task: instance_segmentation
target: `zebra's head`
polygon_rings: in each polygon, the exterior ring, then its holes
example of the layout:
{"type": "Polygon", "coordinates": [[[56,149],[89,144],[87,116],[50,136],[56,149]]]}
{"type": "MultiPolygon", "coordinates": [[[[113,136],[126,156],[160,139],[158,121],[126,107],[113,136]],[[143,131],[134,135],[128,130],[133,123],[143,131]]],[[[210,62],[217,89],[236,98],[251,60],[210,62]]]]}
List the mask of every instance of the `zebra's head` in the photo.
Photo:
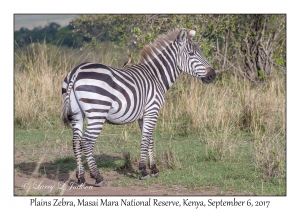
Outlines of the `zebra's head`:
{"type": "Polygon", "coordinates": [[[178,56],[177,59],[177,64],[178,68],[182,70],[182,71],[200,79],[205,83],[210,83],[214,80],[216,75],[215,71],[212,67],[211,65],[204,56],[198,46],[192,40],[195,34],[194,30],[187,32],[186,29],[182,29],[179,33],[176,40],[178,44],[179,50],[178,56]]]}

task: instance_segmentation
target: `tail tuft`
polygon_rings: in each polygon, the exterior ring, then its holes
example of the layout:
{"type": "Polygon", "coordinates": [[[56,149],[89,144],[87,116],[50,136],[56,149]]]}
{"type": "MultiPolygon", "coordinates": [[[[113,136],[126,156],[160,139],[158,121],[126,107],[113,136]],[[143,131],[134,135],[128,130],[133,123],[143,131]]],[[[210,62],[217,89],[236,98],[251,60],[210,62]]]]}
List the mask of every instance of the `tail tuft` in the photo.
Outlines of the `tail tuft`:
{"type": "Polygon", "coordinates": [[[70,124],[72,119],[73,114],[71,108],[70,100],[69,96],[67,96],[64,101],[64,103],[61,114],[61,118],[65,126],[70,128],[70,124]]]}
{"type": "Polygon", "coordinates": [[[72,79],[71,80],[68,85],[67,89],[64,92],[63,90],[63,94],[66,93],[66,95],[64,99],[64,104],[61,113],[61,118],[63,122],[66,127],[70,127],[70,123],[71,123],[75,114],[75,113],[72,112],[71,106],[71,102],[70,97],[74,82],[75,82],[76,76],[77,75],[73,75],[72,79]]]}

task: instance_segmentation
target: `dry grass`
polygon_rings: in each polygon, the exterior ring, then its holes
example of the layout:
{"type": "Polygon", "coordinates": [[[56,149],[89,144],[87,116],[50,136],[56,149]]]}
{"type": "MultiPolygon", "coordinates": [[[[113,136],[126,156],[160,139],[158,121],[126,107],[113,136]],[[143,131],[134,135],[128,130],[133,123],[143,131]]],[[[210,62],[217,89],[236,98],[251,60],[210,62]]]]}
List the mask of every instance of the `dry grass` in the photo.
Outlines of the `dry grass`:
{"type": "Polygon", "coordinates": [[[182,135],[187,135],[190,133],[196,133],[205,137],[206,149],[206,159],[209,160],[219,161],[228,158],[235,158],[237,145],[242,142],[242,138],[232,138],[232,133],[239,131],[250,133],[255,136],[256,144],[253,144],[253,151],[252,156],[254,164],[266,177],[273,177],[279,175],[284,171],[285,153],[286,119],[286,102],[285,75],[274,72],[274,74],[264,82],[258,85],[252,83],[234,76],[224,76],[211,85],[204,85],[198,80],[187,75],[183,75],[175,86],[167,95],[166,103],[162,110],[159,123],[164,132],[172,132],[182,135]],[[273,138],[276,134],[277,138],[273,138]]]}
{"type": "Polygon", "coordinates": [[[182,76],[176,85],[171,91],[167,93],[167,100],[161,112],[161,124],[166,132],[176,130],[182,133],[196,132],[201,133],[208,131],[219,132],[230,130],[242,130],[257,133],[273,133],[279,131],[285,134],[285,110],[286,104],[285,81],[285,76],[281,75],[275,75],[259,86],[254,85],[250,82],[233,76],[219,79],[215,84],[205,85],[195,78],[191,78],[186,75],[182,76]]]}
{"type": "MultiPolygon", "coordinates": [[[[157,127],[163,132],[187,136],[192,133],[207,136],[207,159],[221,160],[226,156],[234,156],[234,143],[228,137],[234,131],[249,132],[257,136],[257,143],[254,147],[254,164],[259,168],[265,167],[265,171],[271,176],[278,170],[275,162],[284,157],[286,148],[274,147],[273,143],[277,146],[276,139],[285,139],[286,127],[286,78],[284,74],[279,72],[273,72],[270,77],[260,84],[256,85],[248,81],[226,73],[219,75],[215,83],[207,85],[198,80],[187,75],[181,75],[177,82],[166,95],[166,102],[160,113],[157,127]],[[271,149],[266,153],[259,150],[258,144],[263,146],[266,142],[271,148],[275,148],[277,157],[271,156],[273,149],[271,149]],[[267,166],[262,163],[264,157],[272,159],[267,166]],[[222,138],[217,138],[220,133],[224,134],[222,138]],[[272,167],[277,169],[268,169],[272,167]]],[[[73,50],[65,50],[44,44],[33,44],[26,49],[18,50],[15,54],[14,89],[15,108],[14,121],[16,127],[25,128],[45,128],[50,129],[62,127],[59,116],[62,104],[61,91],[61,84],[67,73],[82,61],[96,61],[117,67],[123,60],[119,59],[121,54],[126,57],[127,53],[119,53],[111,45],[102,50],[107,53],[73,50]]],[[[165,151],[160,158],[164,159],[166,163],[170,162],[169,167],[173,167],[173,163],[179,161],[170,159],[176,156],[170,151],[165,151]]],[[[123,140],[128,141],[127,132],[123,131],[123,140]]],[[[126,128],[138,129],[136,125],[127,125],[126,128]]]]}
{"type": "Polygon", "coordinates": [[[205,140],[206,146],[206,160],[220,161],[226,158],[235,158],[235,153],[236,155],[235,149],[239,146],[239,142],[235,139],[231,138],[231,136],[232,130],[229,129],[222,132],[222,135],[214,133],[209,133],[205,135],[206,137],[206,142],[205,140]]]}
{"type": "Polygon", "coordinates": [[[178,156],[175,151],[169,148],[167,148],[158,154],[155,158],[156,161],[157,159],[157,165],[165,169],[181,169],[182,167],[182,165],[180,161],[178,156]]]}
{"type": "MultiPolygon", "coordinates": [[[[162,126],[163,131],[170,132],[175,130],[185,135],[191,132],[203,133],[205,131],[225,131],[229,129],[240,129],[256,133],[278,133],[278,131],[285,134],[285,103],[286,96],[285,87],[285,75],[280,75],[276,73],[265,82],[258,86],[254,85],[250,82],[233,76],[224,76],[218,79],[214,84],[206,85],[197,79],[186,75],[182,75],[179,80],[166,95],[166,102],[160,113],[158,125],[162,126]]],[[[63,51],[56,47],[50,46],[43,44],[33,44],[26,50],[21,51],[15,57],[15,73],[14,77],[15,81],[14,87],[15,99],[15,125],[19,125],[23,127],[30,127],[40,125],[47,126],[60,126],[57,122],[62,105],[61,92],[61,85],[66,74],[78,64],[86,60],[102,62],[110,65],[114,65],[114,58],[118,58],[115,52],[113,55],[114,48],[110,47],[105,55],[89,54],[85,52],[74,51],[63,51]]]]}
{"type": "MultiPolygon", "coordinates": [[[[14,84],[15,108],[15,116],[14,121],[16,126],[25,127],[25,128],[42,127],[51,128],[60,126],[59,117],[62,105],[61,88],[62,82],[66,75],[71,70],[77,65],[85,61],[97,62],[101,62],[113,65],[116,60],[114,56],[101,53],[91,53],[89,49],[83,51],[79,50],[61,49],[55,46],[50,46],[45,44],[33,43],[25,49],[17,50],[15,54],[14,84]]],[[[113,51],[113,47],[110,45],[101,46],[104,50],[113,51]]]]}
{"type": "Polygon", "coordinates": [[[52,125],[52,119],[59,117],[60,107],[58,106],[62,105],[60,93],[61,92],[60,87],[64,78],[67,68],[71,68],[72,65],[66,56],[62,59],[57,59],[58,55],[56,57],[57,52],[52,51],[56,49],[50,49],[45,45],[33,44],[25,51],[21,51],[21,54],[15,56],[14,94],[15,96],[15,124],[30,128],[31,125],[38,125],[35,123],[43,122],[43,125],[50,126],[52,125]]]}
{"type": "Polygon", "coordinates": [[[279,135],[272,135],[270,136],[263,136],[255,140],[253,150],[253,161],[256,167],[260,170],[262,177],[263,178],[274,177],[282,175],[284,175],[286,171],[285,169],[286,167],[285,157],[286,155],[286,147],[285,140],[279,137],[279,135]]]}

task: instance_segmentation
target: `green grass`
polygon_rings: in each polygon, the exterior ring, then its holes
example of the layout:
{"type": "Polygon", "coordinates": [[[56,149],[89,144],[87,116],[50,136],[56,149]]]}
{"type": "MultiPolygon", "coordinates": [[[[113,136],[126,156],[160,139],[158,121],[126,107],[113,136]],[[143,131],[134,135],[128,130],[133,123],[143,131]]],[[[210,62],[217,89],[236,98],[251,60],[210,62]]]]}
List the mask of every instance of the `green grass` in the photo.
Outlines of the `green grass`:
{"type": "MultiPolygon", "coordinates": [[[[154,134],[155,144],[155,154],[157,165],[161,172],[159,178],[143,181],[137,180],[140,173],[137,169],[139,155],[141,136],[137,123],[121,126],[105,125],[101,135],[94,148],[94,152],[98,167],[107,174],[115,169],[121,177],[112,183],[115,186],[151,185],[155,183],[164,186],[180,185],[192,189],[218,189],[220,194],[225,194],[230,191],[246,194],[269,195],[286,195],[286,178],[285,174],[286,154],[286,74],[276,68],[264,81],[256,85],[229,71],[219,73],[214,83],[210,85],[203,84],[196,78],[183,74],[165,96],[166,101],[160,112],[154,134]]],[[[36,43],[25,48],[16,50],[15,55],[14,94],[15,160],[15,169],[22,176],[31,177],[35,168],[39,168],[35,176],[46,176],[50,174],[75,172],[76,165],[72,148],[72,137],[71,130],[62,129],[62,124],[59,116],[63,102],[61,96],[61,84],[68,72],[80,63],[85,61],[98,62],[117,67],[122,65],[127,56],[127,52],[115,47],[110,43],[103,43],[95,48],[74,49],[70,50],[45,43],[41,44],[36,43]],[[41,167],[37,167],[40,161],[41,167]]]]}
{"type": "MultiPolygon", "coordinates": [[[[193,190],[205,190],[218,189],[221,195],[231,191],[237,192],[237,194],[250,195],[286,195],[286,180],[284,175],[266,179],[262,174],[255,166],[252,153],[254,142],[254,136],[248,133],[232,132],[227,136],[227,140],[236,144],[234,149],[226,150],[221,159],[215,158],[210,158],[207,152],[209,146],[208,141],[219,138],[221,139],[224,134],[187,135],[179,135],[175,133],[163,133],[157,128],[154,133],[155,145],[155,154],[157,165],[160,170],[160,174],[157,178],[153,178],[148,180],[138,180],[140,174],[136,167],[139,159],[139,150],[141,135],[137,129],[125,129],[129,126],[121,126],[105,125],[103,132],[95,145],[94,153],[98,166],[105,176],[106,172],[113,170],[117,170],[122,174],[127,174],[112,182],[112,186],[127,186],[129,187],[139,185],[146,187],[153,184],[171,187],[175,185],[184,187],[193,190]],[[132,170],[128,173],[128,160],[126,160],[124,154],[130,155],[132,170]]],[[[39,172],[40,175],[59,169],[60,173],[67,173],[76,170],[76,164],[72,149],[72,135],[71,130],[50,130],[46,131],[36,130],[25,130],[15,129],[15,169],[20,172],[30,176],[35,167],[41,158],[44,157],[39,172]]],[[[86,162],[84,167],[88,170],[86,162]]]]}

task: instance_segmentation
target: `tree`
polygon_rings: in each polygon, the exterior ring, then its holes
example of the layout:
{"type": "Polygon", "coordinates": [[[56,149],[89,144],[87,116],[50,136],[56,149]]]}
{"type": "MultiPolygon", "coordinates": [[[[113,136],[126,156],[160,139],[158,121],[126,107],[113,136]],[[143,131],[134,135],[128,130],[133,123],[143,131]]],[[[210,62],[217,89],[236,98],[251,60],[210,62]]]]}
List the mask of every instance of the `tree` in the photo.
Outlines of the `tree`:
{"type": "Polygon", "coordinates": [[[81,47],[83,43],[84,42],[88,42],[87,43],[91,41],[91,39],[72,33],[72,31],[74,27],[70,25],[69,25],[65,27],[60,27],[60,25],[56,23],[52,22],[50,23],[44,27],[36,27],[32,30],[30,30],[26,28],[22,28],[19,30],[14,32],[14,37],[16,45],[15,47],[17,48],[21,48],[35,42],[39,42],[44,41],[48,44],[59,45],[64,45],[70,47],[81,47]]]}
{"type": "MultiPolygon", "coordinates": [[[[250,79],[253,80],[269,75],[273,68],[274,63],[274,57],[278,48],[280,48],[285,51],[285,41],[286,37],[285,30],[285,16],[273,15],[257,15],[254,14],[250,15],[231,15],[229,20],[225,20],[223,24],[225,30],[220,33],[216,32],[225,44],[225,48],[223,50],[223,54],[218,52],[221,55],[225,57],[223,60],[223,64],[227,55],[230,56],[231,60],[235,59],[238,63],[235,67],[241,75],[246,76],[250,79]]],[[[285,53],[280,56],[285,59],[285,53]]],[[[285,67],[285,63],[282,63],[285,67]]]]}
{"type": "Polygon", "coordinates": [[[132,50],[139,49],[159,35],[173,29],[182,27],[196,30],[195,42],[200,46],[205,56],[210,60],[212,60],[217,69],[224,72],[236,73],[242,77],[245,77],[255,82],[268,76],[275,66],[281,69],[285,70],[286,38],[286,32],[285,28],[286,22],[286,15],[269,15],[261,14],[239,15],[204,15],[200,14],[186,15],[176,15],[166,14],[160,15],[156,14],[136,15],[82,15],[71,22],[74,27],[74,32],[89,38],[95,43],[100,40],[108,39],[132,50]]]}

